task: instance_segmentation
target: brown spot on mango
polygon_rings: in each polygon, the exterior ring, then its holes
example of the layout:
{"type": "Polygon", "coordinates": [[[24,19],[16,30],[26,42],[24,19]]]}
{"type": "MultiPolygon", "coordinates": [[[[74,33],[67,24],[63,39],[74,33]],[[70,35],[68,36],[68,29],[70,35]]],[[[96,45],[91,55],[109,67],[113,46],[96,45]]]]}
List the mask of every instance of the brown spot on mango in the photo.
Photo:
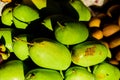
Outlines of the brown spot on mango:
{"type": "Polygon", "coordinates": [[[92,55],[90,56],[94,55],[96,47],[95,45],[91,47],[86,49],[85,54],[85,56],[89,56],[92,55]]]}

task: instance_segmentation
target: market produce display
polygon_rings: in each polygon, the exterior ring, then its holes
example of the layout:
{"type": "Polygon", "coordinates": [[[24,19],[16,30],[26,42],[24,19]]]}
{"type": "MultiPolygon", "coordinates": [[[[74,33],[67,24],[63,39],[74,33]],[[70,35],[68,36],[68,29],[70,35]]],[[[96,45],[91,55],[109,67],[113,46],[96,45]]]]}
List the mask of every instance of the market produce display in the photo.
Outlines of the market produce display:
{"type": "Polygon", "coordinates": [[[1,0],[0,3],[0,61],[0,80],[120,80],[120,6],[119,0],[63,0],[65,1],[57,0],[1,0]]]}

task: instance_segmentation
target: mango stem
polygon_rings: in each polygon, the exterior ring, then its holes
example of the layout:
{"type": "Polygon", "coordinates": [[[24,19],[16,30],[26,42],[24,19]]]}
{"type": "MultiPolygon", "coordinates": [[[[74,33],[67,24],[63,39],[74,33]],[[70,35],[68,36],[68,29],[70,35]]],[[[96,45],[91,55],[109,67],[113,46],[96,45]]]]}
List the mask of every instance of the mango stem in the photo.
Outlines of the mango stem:
{"type": "Polygon", "coordinates": [[[64,79],[64,76],[62,70],[60,70],[60,73],[63,79],[64,79]]]}

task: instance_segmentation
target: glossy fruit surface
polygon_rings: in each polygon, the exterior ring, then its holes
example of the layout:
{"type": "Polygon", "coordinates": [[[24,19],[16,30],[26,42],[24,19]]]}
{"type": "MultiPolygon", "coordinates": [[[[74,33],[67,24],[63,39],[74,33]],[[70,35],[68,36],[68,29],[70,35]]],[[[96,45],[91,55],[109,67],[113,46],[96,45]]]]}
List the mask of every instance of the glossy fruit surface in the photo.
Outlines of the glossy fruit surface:
{"type": "Polygon", "coordinates": [[[12,23],[13,18],[12,13],[12,8],[10,7],[8,8],[6,8],[3,12],[1,18],[2,23],[6,25],[11,26],[13,22],[12,23]]]}
{"type": "Polygon", "coordinates": [[[27,35],[19,35],[13,43],[13,51],[16,56],[21,60],[24,60],[28,58],[29,53],[27,39],[27,35]]]}
{"type": "Polygon", "coordinates": [[[13,17],[16,19],[13,20],[15,25],[15,27],[16,25],[18,29],[19,27],[20,26],[20,28],[26,29],[25,28],[27,27],[22,27],[22,24],[21,26],[18,24],[20,24],[24,23],[23,24],[25,23],[29,24],[30,22],[39,18],[39,15],[37,10],[35,10],[29,6],[20,4],[21,5],[17,5],[13,10],[13,17]],[[20,23],[21,21],[22,23],[20,23]],[[31,15],[31,13],[32,13],[32,14],[31,15]],[[16,21],[17,21],[17,22],[16,23],[16,21]],[[20,22],[19,22],[19,21],[20,21],[20,22]]]}
{"type": "Polygon", "coordinates": [[[70,66],[71,62],[71,54],[67,47],[60,43],[49,39],[44,39],[40,40],[42,39],[38,39],[32,44],[34,45],[30,47],[30,56],[33,61],[34,62],[38,65],[42,67],[47,68],[59,70],[64,70],[68,68],[70,66]]]}
{"type": "Polygon", "coordinates": [[[96,65],[96,64],[100,63],[105,60],[108,56],[109,53],[110,55],[109,49],[108,51],[108,47],[107,49],[106,46],[102,44],[94,42],[95,41],[87,41],[82,43],[81,43],[74,46],[72,50],[72,59],[73,63],[77,64],[78,65],[84,66],[84,67],[96,65]]]}
{"type": "Polygon", "coordinates": [[[102,63],[101,63],[95,66],[94,71],[93,69],[93,74],[95,74],[96,80],[119,80],[120,78],[120,72],[118,68],[113,65],[109,63],[104,62],[102,63]]]}
{"type": "Polygon", "coordinates": [[[59,23],[58,24],[57,28],[55,30],[55,36],[58,41],[66,45],[71,45],[79,43],[84,41],[88,38],[89,32],[86,26],[87,25],[85,25],[81,22],[65,22],[67,23],[63,23],[65,24],[63,25],[59,23]]]}
{"type": "Polygon", "coordinates": [[[8,62],[0,65],[0,80],[24,80],[24,78],[25,80],[24,75],[23,62],[19,60],[11,60],[13,61],[8,61],[8,62]]]}
{"type": "Polygon", "coordinates": [[[71,6],[75,9],[78,14],[79,18],[79,21],[89,21],[92,16],[90,11],[88,7],[85,6],[81,0],[72,0],[69,2],[71,6]]]}
{"type": "Polygon", "coordinates": [[[13,17],[13,20],[16,28],[23,29],[25,29],[28,25],[30,23],[24,22],[22,22],[13,17]]]}
{"type": "Polygon", "coordinates": [[[95,80],[95,79],[94,75],[85,68],[83,67],[78,66],[74,66],[69,68],[68,69],[65,74],[65,80],[95,80]]]}
{"type": "Polygon", "coordinates": [[[32,21],[39,18],[39,15],[37,11],[30,7],[29,6],[20,4],[21,5],[16,6],[13,11],[13,16],[18,19],[22,21],[27,22],[32,21]],[[32,13],[32,14],[31,15],[31,13],[32,13]]]}
{"type": "Polygon", "coordinates": [[[63,80],[62,76],[61,75],[58,71],[49,69],[36,68],[38,69],[33,69],[29,71],[26,75],[26,80],[63,80]]]}

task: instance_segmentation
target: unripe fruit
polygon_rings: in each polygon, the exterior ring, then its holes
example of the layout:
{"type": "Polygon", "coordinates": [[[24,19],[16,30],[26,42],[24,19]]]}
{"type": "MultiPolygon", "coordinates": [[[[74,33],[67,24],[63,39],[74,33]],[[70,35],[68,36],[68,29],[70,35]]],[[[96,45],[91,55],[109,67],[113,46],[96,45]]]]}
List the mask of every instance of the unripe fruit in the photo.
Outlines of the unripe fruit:
{"type": "Polygon", "coordinates": [[[16,28],[23,29],[25,29],[28,25],[30,23],[22,22],[13,17],[13,20],[16,28]]]}
{"type": "Polygon", "coordinates": [[[27,78],[24,80],[63,80],[62,76],[61,75],[58,71],[50,69],[37,68],[35,69],[30,70],[25,76],[27,78]]]}
{"type": "Polygon", "coordinates": [[[29,50],[27,40],[27,35],[19,35],[16,39],[15,37],[15,41],[13,43],[13,51],[16,56],[21,60],[24,60],[28,58],[29,54],[29,52],[28,48],[29,50]]]}
{"type": "Polygon", "coordinates": [[[9,7],[5,9],[2,14],[1,19],[2,23],[8,26],[11,26],[13,22],[12,20],[13,20],[12,12],[12,8],[10,7],[9,7]]]}
{"type": "Polygon", "coordinates": [[[92,16],[89,8],[85,6],[81,0],[70,0],[69,4],[70,2],[70,4],[76,11],[78,13],[79,21],[89,21],[91,17],[92,16]]]}
{"type": "Polygon", "coordinates": [[[24,75],[23,62],[19,60],[11,60],[13,61],[8,61],[8,62],[0,65],[0,80],[25,80],[24,75]]]}
{"type": "Polygon", "coordinates": [[[85,27],[87,26],[80,22],[65,22],[67,23],[63,23],[65,24],[63,25],[59,23],[58,24],[58,25],[55,30],[55,36],[57,40],[63,44],[68,45],[73,45],[84,41],[88,38],[89,32],[87,27],[85,27]]]}
{"type": "Polygon", "coordinates": [[[83,67],[78,66],[74,66],[69,68],[68,69],[65,73],[65,80],[95,80],[95,76],[85,68],[83,67]]]}
{"type": "Polygon", "coordinates": [[[30,7],[30,6],[27,6],[27,5],[22,5],[22,4],[18,5],[13,9],[13,16],[15,19],[13,20],[16,27],[18,28],[25,29],[27,27],[27,25],[26,26],[25,25],[22,27],[22,25],[21,25],[22,23],[24,24],[25,23],[29,24],[30,22],[35,20],[39,18],[39,13],[37,12],[37,10],[34,10],[33,8],[30,7]],[[18,21],[16,22],[16,21],[18,21]],[[19,22],[19,23],[18,23],[19,22]],[[21,22],[21,23],[20,22],[21,22]],[[20,23],[20,24],[19,24],[20,23]]]}
{"type": "Polygon", "coordinates": [[[102,63],[101,63],[95,66],[94,71],[93,69],[93,74],[95,74],[96,80],[119,80],[120,78],[120,73],[119,69],[111,64],[104,62],[102,63]]]}
{"type": "Polygon", "coordinates": [[[60,43],[59,42],[48,39],[43,39],[39,38],[35,40],[33,44],[34,45],[30,47],[30,56],[33,61],[33,62],[42,67],[47,68],[59,70],[65,70],[70,66],[71,62],[71,54],[67,47],[60,43]]]}
{"type": "Polygon", "coordinates": [[[107,57],[111,57],[111,54],[109,50],[105,45],[98,43],[97,43],[93,41],[88,41],[75,45],[72,49],[72,62],[75,64],[86,67],[90,66],[95,65],[104,61],[107,57]]]}

